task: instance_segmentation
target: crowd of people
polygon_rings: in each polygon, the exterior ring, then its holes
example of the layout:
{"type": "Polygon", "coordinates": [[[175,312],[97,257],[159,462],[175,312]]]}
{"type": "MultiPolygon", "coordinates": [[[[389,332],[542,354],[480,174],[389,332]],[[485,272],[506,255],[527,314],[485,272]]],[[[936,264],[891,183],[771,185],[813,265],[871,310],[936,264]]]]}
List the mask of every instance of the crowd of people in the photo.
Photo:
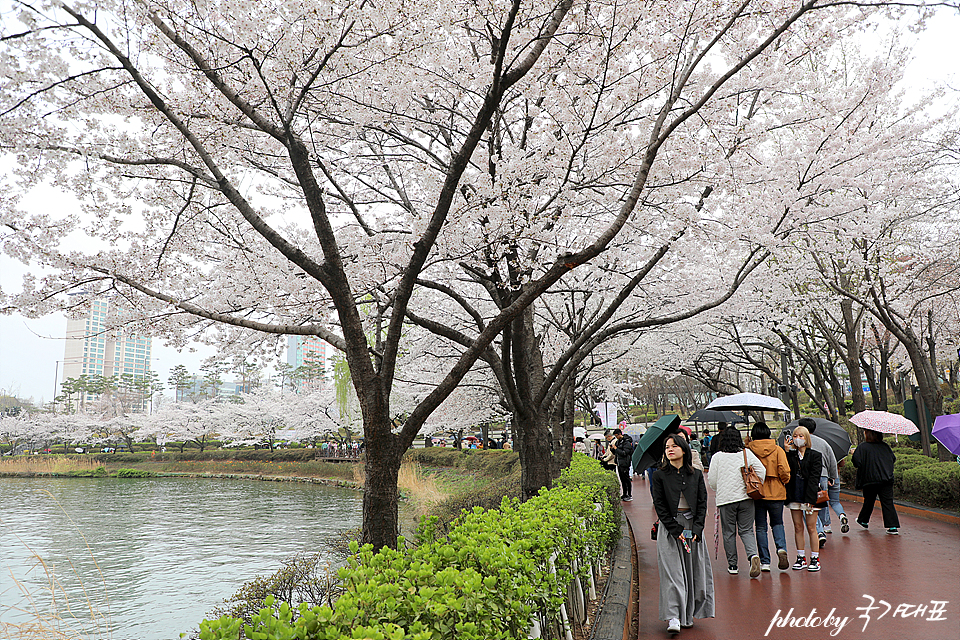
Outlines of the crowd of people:
{"type": "MultiPolygon", "coordinates": [[[[746,445],[738,428],[721,423],[715,435],[705,431],[702,442],[685,427],[665,437],[662,461],[647,470],[657,522],[654,526],[660,581],[659,617],[668,623],[667,631],[674,634],[693,625],[694,618],[714,617],[713,570],[703,534],[707,516],[707,486],[714,491],[728,574],[739,574],[738,537],[745,553],[751,579],[772,570],[774,559],[770,552],[769,536],[772,532],[777,569],[816,572],[821,570],[820,554],[831,531],[830,509],[839,518],[841,534],[849,531],[849,521],[839,500],[839,468],[841,464],[827,441],[815,435],[816,421],[803,417],[791,432],[785,431],[783,444],[778,444],[765,422],[753,424],[746,445]],[[783,510],[789,511],[793,526],[796,560],[791,566],[783,510]],[[749,496],[745,475],[748,468],[759,483],[759,496],[749,496]]],[[[900,525],[893,501],[893,465],[896,457],[879,432],[865,430],[864,442],[857,447],[850,459],[857,470],[855,487],[863,492],[863,505],[857,517],[857,525],[867,529],[876,499],[880,501],[884,529],[891,535],[899,534],[900,525]]],[[[605,432],[606,447],[597,453],[605,467],[616,470],[622,487],[621,500],[632,501],[631,463],[636,443],[619,429],[605,432]]]]}

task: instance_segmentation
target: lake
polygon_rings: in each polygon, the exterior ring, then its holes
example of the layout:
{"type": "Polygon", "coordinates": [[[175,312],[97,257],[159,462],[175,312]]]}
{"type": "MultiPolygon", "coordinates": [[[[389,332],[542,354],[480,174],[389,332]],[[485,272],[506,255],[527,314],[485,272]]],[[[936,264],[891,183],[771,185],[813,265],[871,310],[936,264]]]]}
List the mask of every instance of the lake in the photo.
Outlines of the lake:
{"type": "Polygon", "coordinates": [[[362,495],[357,491],[317,484],[200,478],[100,479],[64,478],[0,478],[0,624],[21,624],[52,613],[50,592],[52,583],[57,611],[66,628],[80,629],[78,636],[88,639],[139,640],[172,640],[193,629],[217,605],[235,593],[244,582],[276,571],[282,560],[298,552],[320,552],[338,531],[361,526],[362,495]]]}

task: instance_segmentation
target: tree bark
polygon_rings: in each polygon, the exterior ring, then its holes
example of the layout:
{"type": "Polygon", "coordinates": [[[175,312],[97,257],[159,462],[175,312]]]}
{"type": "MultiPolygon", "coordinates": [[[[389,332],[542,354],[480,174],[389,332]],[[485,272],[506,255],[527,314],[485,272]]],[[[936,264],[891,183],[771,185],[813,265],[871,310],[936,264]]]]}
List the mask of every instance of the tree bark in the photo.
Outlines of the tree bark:
{"type": "Polygon", "coordinates": [[[399,499],[398,476],[401,461],[405,448],[401,445],[398,437],[389,433],[390,428],[385,411],[380,415],[364,413],[365,448],[364,459],[364,480],[362,542],[373,544],[376,549],[383,547],[396,548],[399,531],[398,504],[399,499]],[[379,434],[378,437],[371,437],[367,434],[379,434]]]}
{"type": "Polygon", "coordinates": [[[539,412],[525,415],[515,415],[515,420],[519,423],[517,430],[523,442],[522,449],[524,457],[521,461],[521,500],[527,500],[537,495],[541,488],[551,489],[553,480],[551,435],[547,417],[539,412]]]}
{"type": "Polygon", "coordinates": [[[845,297],[840,303],[845,341],[846,351],[842,354],[849,374],[853,407],[853,412],[858,413],[866,410],[865,399],[861,381],[860,357],[859,318],[854,318],[853,307],[853,300],[845,297]]]}

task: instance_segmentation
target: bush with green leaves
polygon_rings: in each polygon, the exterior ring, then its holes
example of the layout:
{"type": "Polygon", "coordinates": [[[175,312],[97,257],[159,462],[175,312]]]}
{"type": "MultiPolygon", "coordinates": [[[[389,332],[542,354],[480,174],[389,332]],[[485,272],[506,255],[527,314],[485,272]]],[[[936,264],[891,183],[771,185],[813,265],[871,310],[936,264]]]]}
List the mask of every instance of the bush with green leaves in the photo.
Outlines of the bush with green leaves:
{"type": "Polygon", "coordinates": [[[151,478],[156,476],[155,472],[129,468],[122,468],[117,470],[115,476],[118,478],[151,478]]]}
{"type": "Polygon", "coordinates": [[[948,509],[955,511],[960,511],[960,466],[954,461],[942,462],[934,461],[933,464],[915,466],[903,471],[901,481],[904,495],[916,502],[931,506],[948,509]]]}
{"type": "Polygon", "coordinates": [[[607,553],[619,538],[619,514],[611,497],[608,476],[595,461],[578,455],[554,487],[523,503],[514,498],[503,499],[498,510],[473,509],[462,513],[448,534],[440,536],[437,517],[423,519],[414,546],[407,548],[402,538],[398,549],[383,549],[375,553],[371,546],[352,545],[353,556],[339,574],[343,593],[333,606],[295,607],[269,599],[265,607],[245,625],[237,618],[229,616],[201,623],[200,640],[232,640],[241,636],[263,640],[343,640],[349,638],[380,638],[394,640],[480,640],[525,637],[535,617],[551,623],[558,621],[569,583],[577,575],[585,576],[591,563],[607,553]]]}

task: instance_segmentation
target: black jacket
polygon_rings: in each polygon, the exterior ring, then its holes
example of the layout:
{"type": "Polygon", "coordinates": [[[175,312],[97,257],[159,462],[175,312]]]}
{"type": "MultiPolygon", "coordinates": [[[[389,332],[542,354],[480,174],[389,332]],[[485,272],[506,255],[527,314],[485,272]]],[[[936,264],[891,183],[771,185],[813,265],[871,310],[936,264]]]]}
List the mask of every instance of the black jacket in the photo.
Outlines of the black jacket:
{"type": "Polygon", "coordinates": [[[820,488],[820,479],[823,466],[823,456],[818,452],[808,447],[802,461],[797,450],[786,451],[787,460],[790,467],[791,477],[786,486],[787,492],[786,502],[794,502],[798,501],[796,497],[797,484],[802,483],[802,496],[799,502],[815,505],[817,504],[817,494],[820,488]]]}
{"type": "Polygon", "coordinates": [[[857,469],[855,488],[859,489],[868,484],[887,483],[894,481],[894,465],[896,457],[891,448],[884,442],[875,443],[869,442],[863,442],[856,448],[852,457],[852,463],[857,469]]]}
{"type": "Polygon", "coordinates": [[[632,457],[635,447],[633,440],[630,435],[624,434],[619,441],[616,441],[615,456],[615,460],[618,467],[629,467],[632,462],[632,457]]]}
{"type": "Polygon", "coordinates": [[[654,506],[661,523],[674,538],[679,538],[685,528],[676,518],[681,491],[693,513],[691,530],[698,539],[702,539],[707,510],[707,490],[702,471],[694,468],[691,472],[684,469],[678,470],[670,464],[665,468],[656,470],[651,477],[651,486],[654,506]]]}

